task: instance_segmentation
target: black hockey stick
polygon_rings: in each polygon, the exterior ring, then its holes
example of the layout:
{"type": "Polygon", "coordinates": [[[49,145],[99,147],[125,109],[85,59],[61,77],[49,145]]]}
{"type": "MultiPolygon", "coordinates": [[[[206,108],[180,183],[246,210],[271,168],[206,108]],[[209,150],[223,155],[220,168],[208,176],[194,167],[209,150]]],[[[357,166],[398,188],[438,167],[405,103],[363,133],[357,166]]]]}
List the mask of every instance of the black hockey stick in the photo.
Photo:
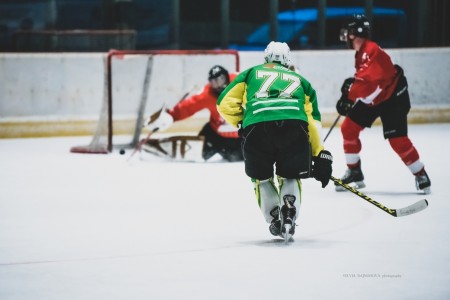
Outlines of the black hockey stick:
{"type": "Polygon", "coordinates": [[[396,217],[400,217],[405,216],[419,212],[423,210],[428,207],[428,202],[425,198],[413,204],[399,209],[392,209],[385,206],[369,197],[361,192],[350,186],[342,182],[341,180],[331,176],[330,179],[337,184],[341,186],[365,200],[379,208],[392,216],[396,217]]]}
{"type": "Polygon", "coordinates": [[[327,138],[330,134],[334,127],[335,127],[341,116],[340,113],[337,118],[336,118],[328,132],[323,141],[324,142],[325,142],[327,138]]]}

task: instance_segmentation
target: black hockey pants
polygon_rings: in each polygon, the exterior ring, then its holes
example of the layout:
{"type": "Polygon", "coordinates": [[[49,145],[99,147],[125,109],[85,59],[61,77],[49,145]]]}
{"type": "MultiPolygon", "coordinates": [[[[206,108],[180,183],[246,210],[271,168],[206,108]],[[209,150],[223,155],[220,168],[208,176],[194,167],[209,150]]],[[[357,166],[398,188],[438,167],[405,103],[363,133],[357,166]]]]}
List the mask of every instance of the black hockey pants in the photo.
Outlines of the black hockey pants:
{"type": "Polygon", "coordinates": [[[309,177],[311,170],[311,150],[308,133],[308,123],[300,120],[283,120],[275,121],[263,122],[247,126],[243,131],[243,142],[242,146],[244,155],[245,169],[247,175],[252,178],[262,180],[270,178],[274,176],[274,168],[277,175],[288,179],[309,177]]]}
{"type": "Polygon", "coordinates": [[[376,106],[369,106],[359,101],[355,105],[348,114],[348,117],[360,126],[370,128],[374,121],[379,117],[381,118],[384,136],[385,139],[406,136],[408,131],[407,116],[411,107],[407,80],[403,74],[403,70],[398,66],[396,66],[399,78],[396,88],[390,98],[376,106]]]}

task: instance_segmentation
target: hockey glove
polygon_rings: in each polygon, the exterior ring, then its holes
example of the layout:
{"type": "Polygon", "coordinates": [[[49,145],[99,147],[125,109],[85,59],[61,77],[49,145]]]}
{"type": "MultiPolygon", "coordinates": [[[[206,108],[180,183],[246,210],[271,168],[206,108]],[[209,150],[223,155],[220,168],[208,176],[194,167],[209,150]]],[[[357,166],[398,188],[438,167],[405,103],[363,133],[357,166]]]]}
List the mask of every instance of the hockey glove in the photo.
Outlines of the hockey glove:
{"type": "Polygon", "coordinates": [[[342,95],[348,96],[349,90],[354,81],[354,78],[352,77],[345,79],[343,85],[341,87],[341,91],[342,95]]]}
{"type": "Polygon", "coordinates": [[[313,163],[314,161],[312,172],[313,177],[318,181],[322,182],[322,188],[325,188],[328,183],[329,183],[332,172],[332,166],[333,158],[330,152],[326,150],[322,150],[316,157],[313,157],[313,163]]]}
{"type": "Polygon", "coordinates": [[[343,116],[347,116],[349,112],[353,106],[353,102],[350,100],[344,95],[343,94],[339,100],[338,100],[336,105],[336,109],[339,114],[343,116]]]}
{"type": "Polygon", "coordinates": [[[163,131],[170,127],[173,123],[174,122],[173,118],[167,111],[163,110],[160,113],[159,111],[157,116],[154,114],[149,117],[143,125],[151,131],[155,131],[160,130],[158,131],[163,131]]]}

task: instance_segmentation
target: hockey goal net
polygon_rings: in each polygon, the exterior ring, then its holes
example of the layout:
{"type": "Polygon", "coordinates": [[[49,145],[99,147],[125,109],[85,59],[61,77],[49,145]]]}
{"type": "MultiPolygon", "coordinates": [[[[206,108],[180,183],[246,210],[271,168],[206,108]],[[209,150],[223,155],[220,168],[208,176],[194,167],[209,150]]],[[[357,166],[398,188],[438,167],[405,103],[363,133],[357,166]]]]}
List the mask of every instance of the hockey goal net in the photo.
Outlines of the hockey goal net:
{"type": "Polygon", "coordinates": [[[79,153],[100,153],[107,154],[117,147],[133,147],[138,143],[143,130],[142,125],[146,117],[164,106],[168,108],[173,107],[186,93],[199,92],[207,82],[207,73],[213,65],[221,65],[231,72],[239,72],[239,56],[237,51],[233,50],[163,50],[141,51],[126,51],[110,50],[105,59],[105,65],[103,102],[96,130],[89,145],[72,147],[70,152],[79,153]]]}

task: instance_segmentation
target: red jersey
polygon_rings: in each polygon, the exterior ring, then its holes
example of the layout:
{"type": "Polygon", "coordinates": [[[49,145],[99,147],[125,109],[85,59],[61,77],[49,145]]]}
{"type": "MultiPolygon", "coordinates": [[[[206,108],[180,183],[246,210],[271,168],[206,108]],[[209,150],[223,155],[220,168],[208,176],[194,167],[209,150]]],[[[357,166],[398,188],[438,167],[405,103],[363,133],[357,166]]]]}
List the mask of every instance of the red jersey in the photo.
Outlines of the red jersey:
{"type": "MultiPolygon", "coordinates": [[[[203,87],[203,89],[201,93],[192,96],[185,99],[169,110],[168,111],[175,121],[183,120],[204,109],[208,109],[210,113],[210,117],[209,122],[213,130],[218,134],[226,138],[238,138],[238,134],[235,128],[230,131],[231,126],[225,126],[228,125],[218,112],[216,107],[218,95],[214,92],[209,83],[203,87]],[[225,130],[224,128],[229,128],[225,130]]],[[[229,77],[230,83],[238,75],[236,74],[230,74],[229,77]]]]}
{"type": "Polygon", "coordinates": [[[386,100],[392,95],[398,81],[397,72],[388,54],[374,42],[370,40],[366,40],[358,51],[355,53],[355,66],[356,72],[354,76],[355,80],[349,91],[348,98],[353,101],[361,101],[369,105],[377,105],[386,100]]]}

